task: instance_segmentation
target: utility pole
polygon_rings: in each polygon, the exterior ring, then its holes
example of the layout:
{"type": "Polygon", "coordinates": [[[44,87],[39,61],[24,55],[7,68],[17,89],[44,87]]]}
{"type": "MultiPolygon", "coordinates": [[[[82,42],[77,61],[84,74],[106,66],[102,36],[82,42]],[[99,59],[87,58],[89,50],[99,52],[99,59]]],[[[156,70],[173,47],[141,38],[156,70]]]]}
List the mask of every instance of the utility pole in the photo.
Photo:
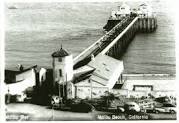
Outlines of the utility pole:
{"type": "Polygon", "coordinates": [[[64,75],[66,75],[65,78],[66,76],[66,81],[65,86],[66,84],[65,88],[66,86],[66,92],[65,90],[66,94],[65,97],[66,95],[66,100],[67,98],[67,74],[64,75]]]}
{"type": "Polygon", "coordinates": [[[91,92],[91,100],[92,98],[92,81],[89,79],[91,92]]]}
{"type": "Polygon", "coordinates": [[[61,109],[62,103],[62,99],[61,86],[61,82],[62,82],[61,78],[62,80],[61,76],[58,83],[59,93],[59,101],[60,105],[59,103],[61,109]]]}
{"type": "Polygon", "coordinates": [[[54,119],[54,105],[52,105],[52,122],[54,119]]]}
{"type": "Polygon", "coordinates": [[[65,93],[64,86],[65,81],[61,82],[63,83],[63,96],[62,96],[64,100],[65,93]]]}

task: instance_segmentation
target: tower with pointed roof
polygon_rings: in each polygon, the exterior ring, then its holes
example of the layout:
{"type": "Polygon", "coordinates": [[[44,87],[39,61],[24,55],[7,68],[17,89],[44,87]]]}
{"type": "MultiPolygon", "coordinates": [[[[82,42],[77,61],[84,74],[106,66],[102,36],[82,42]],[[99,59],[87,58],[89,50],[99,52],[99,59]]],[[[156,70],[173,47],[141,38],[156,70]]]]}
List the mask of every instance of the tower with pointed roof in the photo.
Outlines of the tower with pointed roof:
{"type": "Polygon", "coordinates": [[[53,78],[54,82],[53,85],[55,85],[55,83],[62,84],[64,85],[65,82],[65,84],[73,79],[73,60],[72,55],[68,54],[62,47],[62,45],[60,49],[60,50],[57,51],[52,54],[53,62],[52,64],[53,68],[53,78]]]}

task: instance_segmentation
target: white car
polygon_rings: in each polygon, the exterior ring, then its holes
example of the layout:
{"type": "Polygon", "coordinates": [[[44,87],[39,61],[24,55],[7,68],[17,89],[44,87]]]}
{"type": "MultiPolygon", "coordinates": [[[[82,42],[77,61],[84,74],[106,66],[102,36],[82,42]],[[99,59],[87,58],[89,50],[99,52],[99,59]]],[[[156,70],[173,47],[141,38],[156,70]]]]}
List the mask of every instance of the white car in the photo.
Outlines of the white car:
{"type": "Polygon", "coordinates": [[[60,96],[52,96],[51,101],[51,105],[54,107],[59,107],[62,99],[60,98],[58,97],[60,96]]]}
{"type": "Polygon", "coordinates": [[[125,112],[131,113],[136,112],[140,112],[141,111],[140,107],[137,103],[133,102],[127,102],[127,104],[126,102],[124,106],[125,112]]]}
{"type": "Polygon", "coordinates": [[[171,114],[176,113],[176,106],[171,104],[163,104],[163,106],[161,107],[154,108],[154,112],[157,113],[173,113],[171,114]]]}
{"type": "Polygon", "coordinates": [[[120,112],[124,112],[125,110],[123,107],[117,106],[117,111],[120,112]]]}

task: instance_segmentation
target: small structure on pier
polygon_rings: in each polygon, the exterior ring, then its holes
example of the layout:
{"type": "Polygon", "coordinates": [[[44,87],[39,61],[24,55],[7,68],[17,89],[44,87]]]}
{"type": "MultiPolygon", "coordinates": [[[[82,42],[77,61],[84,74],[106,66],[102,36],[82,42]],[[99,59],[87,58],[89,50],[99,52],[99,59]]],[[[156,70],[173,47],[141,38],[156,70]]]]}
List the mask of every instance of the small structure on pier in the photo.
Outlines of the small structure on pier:
{"type": "Polygon", "coordinates": [[[154,14],[153,13],[151,6],[147,5],[149,4],[144,3],[140,5],[137,12],[138,15],[142,15],[150,17],[154,14]]]}
{"type": "Polygon", "coordinates": [[[113,10],[111,13],[111,15],[109,19],[110,20],[120,20],[124,17],[128,16],[132,13],[131,12],[130,6],[124,3],[120,6],[119,5],[117,10],[113,10]]]}
{"type": "Polygon", "coordinates": [[[117,11],[112,11],[107,23],[103,28],[105,31],[109,31],[118,24],[122,22],[121,21],[125,18],[130,17],[130,19],[133,17],[138,17],[138,21],[139,25],[138,30],[141,32],[151,32],[155,31],[155,30],[157,27],[157,21],[155,13],[153,12],[151,6],[148,4],[144,3],[140,5],[138,5],[140,6],[136,9],[131,10],[129,6],[126,4],[122,4],[117,11]]]}

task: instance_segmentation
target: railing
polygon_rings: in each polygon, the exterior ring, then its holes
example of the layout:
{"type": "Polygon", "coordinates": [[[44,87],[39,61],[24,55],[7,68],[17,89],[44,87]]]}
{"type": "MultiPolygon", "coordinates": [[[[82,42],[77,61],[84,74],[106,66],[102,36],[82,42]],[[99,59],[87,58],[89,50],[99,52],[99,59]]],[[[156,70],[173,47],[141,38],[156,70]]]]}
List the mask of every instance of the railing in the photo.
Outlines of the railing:
{"type": "Polygon", "coordinates": [[[121,24],[122,23],[126,22],[129,18],[128,16],[127,18],[125,18],[118,24],[112,29],[103,36],[98,40],[90,46],[77,56],[73,59],[75,65],[78,61],[79,61],[83,59],[85,59],[83,58],[91,54],[96,48],[100,47],[100,44],[101,46],[103,42],[106,41],[107,38],[110,37],[121,24]]]}
{"type": "MultiPolygon", "coordinates": [[[[123,36],[126,32],[138,19],[138,17],[136,17],[123,31],[117,36],[118,37],[114,39],[113,42],[112,42],[100,53],[104,55],[107,51],[108,52],[111,47],[123,36]]],[[[113,29],[112,28],[112,30],[113,30],[113,29]]]]}

